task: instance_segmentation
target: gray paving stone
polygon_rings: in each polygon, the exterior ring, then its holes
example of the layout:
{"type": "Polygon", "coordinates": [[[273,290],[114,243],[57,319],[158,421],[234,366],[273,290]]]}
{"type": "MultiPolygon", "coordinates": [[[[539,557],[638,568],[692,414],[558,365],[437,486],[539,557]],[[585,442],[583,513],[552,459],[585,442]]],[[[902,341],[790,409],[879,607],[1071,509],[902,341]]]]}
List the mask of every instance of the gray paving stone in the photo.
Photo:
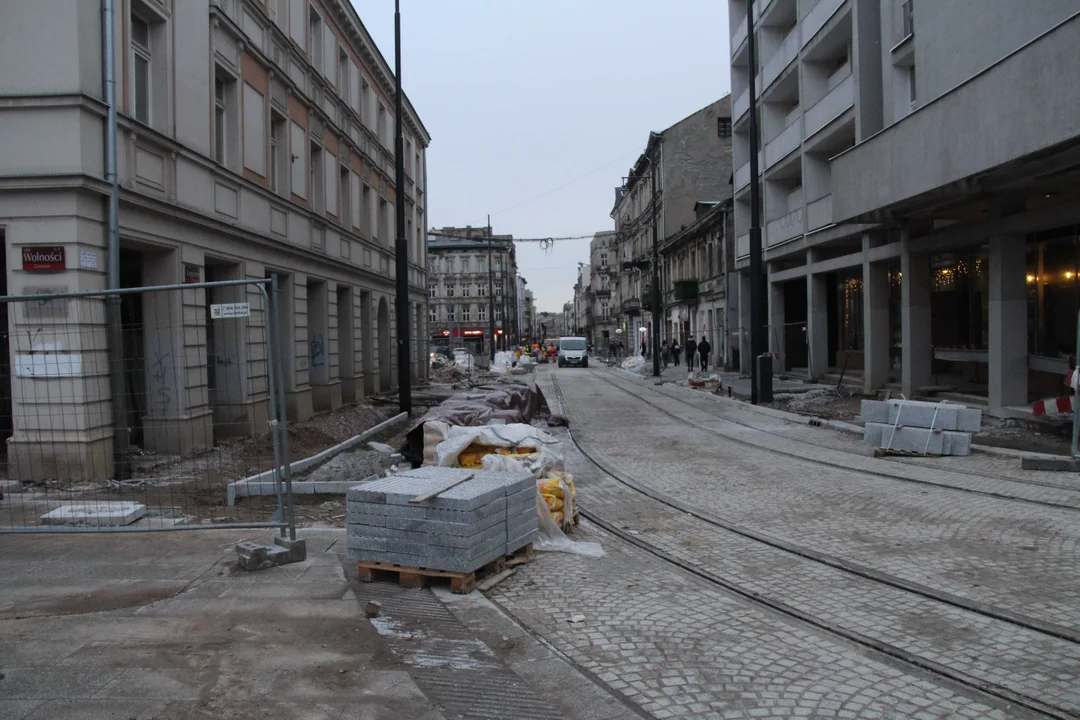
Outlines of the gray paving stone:
{"type": "Polygon", "coordinates": [[[924,428],[877,423],[866,423],[864,430],[864,440],[869,443],[878,447],[907,452],[915,452],[933,455],[942,455],[965,456],[970,455],[971,447],[971,434],[966,432],[934,431],[924,428]]]}
{"type": "Polygon", "coordinates": [[[383,535],[375,535],[371,533],[380,529],[354,525],[347,528],[347,546],[375,550],[437,555],[458,554],[500,539],[505,540],[508,534],[505,525],[499,524],[467,537],[403,531],[389,531],[383,535]]]}
{"type": "Polygon", "coordinates": [[[941,404],[932,402],[891,400],[887,401],[862,400],[860,415],[865,423],[874,422],[927,428],[932,427],[945,430],[979,433],[981,426],[981,411],[956,404],[941,404]]]}

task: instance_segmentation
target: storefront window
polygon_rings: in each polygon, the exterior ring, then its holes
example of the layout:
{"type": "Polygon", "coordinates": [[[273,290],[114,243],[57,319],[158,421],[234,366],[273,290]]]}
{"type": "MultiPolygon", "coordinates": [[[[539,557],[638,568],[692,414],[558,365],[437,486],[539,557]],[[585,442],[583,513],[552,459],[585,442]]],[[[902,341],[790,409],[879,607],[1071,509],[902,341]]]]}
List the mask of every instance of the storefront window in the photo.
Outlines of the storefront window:
{"type": "Polygon", "coordinates": [[[838,291],[840,308],[841,332],[842,349],[859,351],[863,350],[863,284],[861,276],[861,268],[856,268],[848,275],[839,275],[838,280],[838,291]]]}
{"type": "Polygon", "coordinates": [[[985,245],[971,251],[935,254],[931,258],[931,284],[932,340],[934,347],[974,350],[987,350],[989,334],[988,249],[985,245]]]}
{"type": "Polygon", "coordinates": [[[1080,304],[1080,292],[1078,276],[1080,269],[1080,245],[1075,227],[1037,234],[1028,245],[1026,278],[1028,291],[1028,346],[1030,354],[1063,359],[1075,353],[1076,343],[1077,315],[1080,304]]]}

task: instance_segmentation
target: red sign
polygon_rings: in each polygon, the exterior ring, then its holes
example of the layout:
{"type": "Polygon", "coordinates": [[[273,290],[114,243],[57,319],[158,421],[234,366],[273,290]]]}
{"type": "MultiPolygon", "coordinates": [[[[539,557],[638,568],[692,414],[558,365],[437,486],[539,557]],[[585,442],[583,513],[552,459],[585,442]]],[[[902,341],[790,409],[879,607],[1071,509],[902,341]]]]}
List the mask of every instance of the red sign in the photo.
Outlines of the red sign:
{"type": "Polygon", "coordinates": [[[62,270],[66,269],[65,250],[64,246],[28,246],[22,248],[22,255],[23,271],[51,271],[62,270]]]}
{"type": "Polygon", "coordinates": [[[198,265],[190,264],[184,264],[184,283],[187,284],[200,283],[200,269],[198,265]]]}
{"type": "Polygon", "coordinates": [[[467,337],[473,337],[484,336],[484,331],[482,330],[464,330],[462,334],[467,337]]]}

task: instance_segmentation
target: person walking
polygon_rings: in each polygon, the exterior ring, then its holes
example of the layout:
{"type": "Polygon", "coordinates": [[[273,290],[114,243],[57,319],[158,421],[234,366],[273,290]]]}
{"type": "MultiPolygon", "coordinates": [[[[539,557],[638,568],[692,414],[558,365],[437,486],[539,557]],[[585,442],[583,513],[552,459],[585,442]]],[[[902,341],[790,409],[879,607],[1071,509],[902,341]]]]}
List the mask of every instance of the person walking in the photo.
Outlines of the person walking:
{"type": "Polygon", "coordinates": [[[704,334],[697,346],[699,357],[700,355],[700,365],[702,372],[707,371],[708,362],[708,358],[711,352],[711,345],[707,340],[704,334]]]}
{"type": "Polygon", "coordinates": [[[692,373],[695,367],[695,356],[697,352],[697,345],[692,335],[688,337],[685,347],[686,359],[688,371],[692,373]]]}
{"type": "Polygon", "coordinates": [[[673,361],[674,366],[678,367],[680,364],[680,359],[681,347],[676,339],[671,344],[671,350],[673,361]]]}
{"type": "Polygon", "coordinates": [[[669,341],[665,340],[662,346],[662,359],[663,367],[666,369],[669,365],[671,358],[671,347],[669,341]]]}

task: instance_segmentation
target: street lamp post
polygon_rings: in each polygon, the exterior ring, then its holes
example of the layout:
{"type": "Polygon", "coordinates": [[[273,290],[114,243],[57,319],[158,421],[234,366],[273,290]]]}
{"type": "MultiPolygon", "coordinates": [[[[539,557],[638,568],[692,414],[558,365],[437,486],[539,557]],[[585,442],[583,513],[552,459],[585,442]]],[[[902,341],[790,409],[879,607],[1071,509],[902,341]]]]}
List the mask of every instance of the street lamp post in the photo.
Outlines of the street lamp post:
{"type": "Polygon", "coordinates": [[[762,260],[761,203],[758,173],[758,133],[756,87],[756,71],[757,57],[753,11],[753,0],[748,0],[747,9],[749,80],[748,86],[749,106],[750,166],[750,227],[749,231],[751,318],[750,338],[751,350],[751,403],[771,401],[771,368],[769,368],[770,377],[764,379],[758,367],[758,358],[764,354],[764,324],[765,298],[762,277],[762,260]]]}
{"type": "Polygon", "coordinates": [[[411,369],[409,333],[409,308],[408,289],[409,275],[407,242],[405,236],[405,187],[403,121],[403,97],[401,77],[401,33],[400,0],[395,0],[395,88],[396,94],[395,135],[396,237],[395,241],[396,329],[398,353],[399,412],[411,415],[411,369]]]}

